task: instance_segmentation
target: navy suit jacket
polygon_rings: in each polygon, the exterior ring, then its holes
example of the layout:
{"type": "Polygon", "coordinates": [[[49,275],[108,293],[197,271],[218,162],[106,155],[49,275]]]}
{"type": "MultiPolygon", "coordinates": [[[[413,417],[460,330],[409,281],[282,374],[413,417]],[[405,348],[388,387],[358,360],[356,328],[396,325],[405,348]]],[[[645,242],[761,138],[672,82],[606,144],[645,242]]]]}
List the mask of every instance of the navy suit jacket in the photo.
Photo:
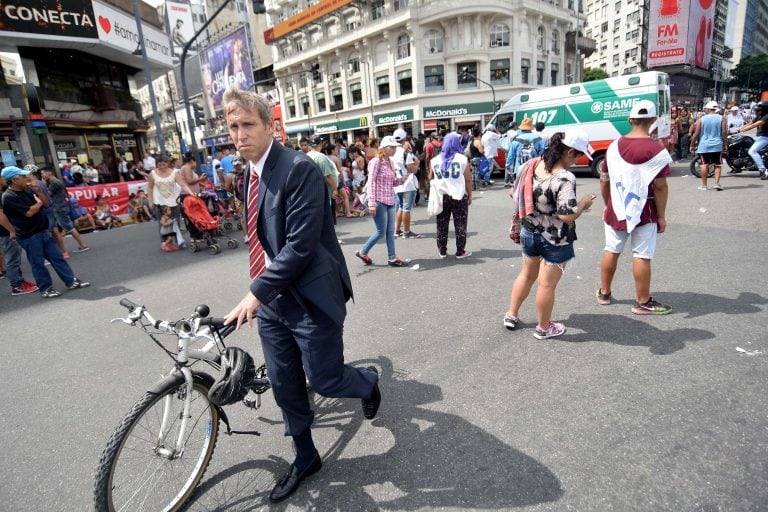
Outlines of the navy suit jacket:
{"type": "MultiPolygon", "coordinates": [[[[279,295],[291,294],[311,318],[323,315],[337,324],[342,324],[346,315],[346,301],[352,297],[352,286],[345,260],[336,236],[327,184],[318,166],[303,153],[289,149],[273,141],[266,159],[259,186],[257,227],[259,239],[271,262],[263,274],[251,283],[250,290],[263,304],[269,304],[279,295]]],[[[244,183],[244,197],[247,205],[249,180],[247,174],[244,183]]],[[[248,213],[244,205],[246,227],[248,213]]]]}

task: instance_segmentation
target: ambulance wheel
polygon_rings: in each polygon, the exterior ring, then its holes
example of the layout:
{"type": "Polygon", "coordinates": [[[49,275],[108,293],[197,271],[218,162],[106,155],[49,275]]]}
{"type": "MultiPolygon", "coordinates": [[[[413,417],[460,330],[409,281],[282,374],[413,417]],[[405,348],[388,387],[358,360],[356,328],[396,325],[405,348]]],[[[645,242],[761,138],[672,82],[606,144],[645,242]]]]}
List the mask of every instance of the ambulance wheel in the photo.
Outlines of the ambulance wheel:
{"type": "Polygon", "coordinates": [[[228,248],[232,249],[236,249],[238,246],[239,245],[237,241],[233,239],[231,239],[227,241],[227,244],[228,248]]]}
{"type": "Polygon", "coordinates": [[[593,161],[592,161],[590,166],[592,175],[598,178],[600,177],[600,170],[602,166],[605,159],[605,154],[601,153],[593,157],[593,161]]]}
{"type": "Polygon", "coordinates": [[[210,245],[208,249],[210,254],[215,255],[219,253],[220,252],[220,248],[218,244],[212,244],[214,245],[210,245]]]}

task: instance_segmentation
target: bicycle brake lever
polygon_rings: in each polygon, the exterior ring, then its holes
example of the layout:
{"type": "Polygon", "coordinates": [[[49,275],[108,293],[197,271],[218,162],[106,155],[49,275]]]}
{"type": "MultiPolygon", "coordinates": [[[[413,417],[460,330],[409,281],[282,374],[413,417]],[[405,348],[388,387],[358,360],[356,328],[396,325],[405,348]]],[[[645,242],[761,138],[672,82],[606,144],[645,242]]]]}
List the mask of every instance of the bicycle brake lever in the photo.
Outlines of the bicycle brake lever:
{"type": "Polygon", "coordinates": [[[110,323],[121,322],[129,325],[133,325],[134,322],[131,320],[127,318],[112,318],[114,319],[110,320],[110,323]]]}

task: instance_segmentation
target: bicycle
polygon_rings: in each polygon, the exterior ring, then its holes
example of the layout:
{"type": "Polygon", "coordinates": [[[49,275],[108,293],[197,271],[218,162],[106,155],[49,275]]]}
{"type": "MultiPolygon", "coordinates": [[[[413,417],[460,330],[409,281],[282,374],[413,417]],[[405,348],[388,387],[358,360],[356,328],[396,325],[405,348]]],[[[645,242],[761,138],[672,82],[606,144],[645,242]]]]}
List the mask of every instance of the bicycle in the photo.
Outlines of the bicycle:
{"type": "MultiPolygon", "coordinates": [[[[169,374],[149,388],[117,426],[100,458],[94,483],[94,504],[97,511],[145,510],[174,512],[180,510],[193,494],[211,460],[218,437],[220,420],[226,424],[228,434],[260,434],[255,431],[232,431],[224,409],[208,401],[208,393],[215,379],[207,373],[191,369],[196,363],[205,363],[218,372],[221,364],[221,355],[226,347],[223,340],[235,330],[234,325],[224,326],[224,318],[209,318],[209,307],[201,304],[190,317],[174,321],[155,320],[145,308],[123,298],[119,303],[130,311],[128,316],[111,320],[140,328],[175,362],[169,374]],[[174,335],[178,340],[174,351],[166,348],[157,335],[174,335]],[[201,348],[192,348],[194,343],[203,343],[201,348]]],[[[256,396],[255,400],[243,398],[243,405],[254,410],[261,406],[261,394],[272,388],[262,364],[248,387],[256,396]]]]}

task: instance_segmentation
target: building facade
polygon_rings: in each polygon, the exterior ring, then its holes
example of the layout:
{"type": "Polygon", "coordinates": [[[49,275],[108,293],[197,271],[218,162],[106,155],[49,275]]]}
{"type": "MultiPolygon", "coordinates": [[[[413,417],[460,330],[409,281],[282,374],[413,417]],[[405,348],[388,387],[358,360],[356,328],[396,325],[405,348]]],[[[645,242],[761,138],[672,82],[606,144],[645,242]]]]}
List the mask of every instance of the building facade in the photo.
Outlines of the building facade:
{"type": "Polygon", "coordinates": [[[294,137],[315,133],[326,133],[349,140],[392,133],[397,128],[404,128],[413,133],[485,124],[497,107],[516,93],[534,88],[565,84],[573,79],[577,61],[572,36],[569,43],[566,34],[574,32],[577,19],[574,3],[567,0],[488,0],[472,3],[454,0],[371,0],[364,2],[340,1],[270,0],[266,2],[270,28],[264,36],[273,48],[274,65],[287,135],[294,137]]]}
{"type": "Polygon", "coordinates": [[[646,16],[643,0],[586,0],[586,36],[596,41],[596,51],[590,56],[585,59],[585,67],[598,68],[604,71],[610,76],[618,76],[642,71],[644,50],[643,39],[644,24],[646,16]]]}
{"type": "MultiPolygon", "coordinates": [[[[135,85],[143,81],[141,47],[137,48],[138,30],[131,0],[86,0],[40,0],[33,6],[27,2],[6,2],[0,12],[0,45],[5,53],[0,91],[0,143],[5,163],[51,165],[70,159],[89,160],[102,169],[104,179],[117,179],[117,158],[122,155],[135,160],[142,151],[142,136],[148,129],[141,116],[141,109],[131,93],[135,85]]],[[[165,71],[172,65],[169,42],[155,11],[142,3],[140,11],[141,23],[149,64],[155,72],[165,71]]]]}

